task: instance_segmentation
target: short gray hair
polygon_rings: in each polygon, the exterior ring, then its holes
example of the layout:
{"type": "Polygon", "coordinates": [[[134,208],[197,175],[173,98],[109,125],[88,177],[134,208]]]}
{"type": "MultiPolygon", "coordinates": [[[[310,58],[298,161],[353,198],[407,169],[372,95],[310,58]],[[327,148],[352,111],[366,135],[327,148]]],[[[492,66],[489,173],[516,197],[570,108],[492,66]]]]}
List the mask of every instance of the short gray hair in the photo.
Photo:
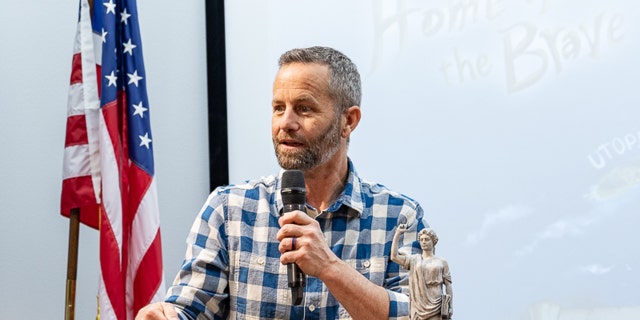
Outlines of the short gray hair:
{"type": "Polygon", "coordinates": [[[356,66],[348,57],[339,51],[328,47],[315,46],[307,48],[298,48],[290,50],[281,55],[278,63],[280,67],[293,63],[315,63],[328,66],[330,72],[329,87],[330,92],[337,103],[338,111],[343,112],[352,106],[360,106],[362,93],[361,90],[361,78],[356,66]]]}

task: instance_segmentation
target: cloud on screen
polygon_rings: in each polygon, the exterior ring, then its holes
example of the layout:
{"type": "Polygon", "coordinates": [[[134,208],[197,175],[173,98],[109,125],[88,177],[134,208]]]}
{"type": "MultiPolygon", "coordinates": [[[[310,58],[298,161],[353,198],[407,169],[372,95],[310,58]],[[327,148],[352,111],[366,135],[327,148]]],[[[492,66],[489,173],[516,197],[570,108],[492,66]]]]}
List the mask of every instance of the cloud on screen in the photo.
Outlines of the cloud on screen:
{"type": "Polygon", "coordinates": [[[499,210],[486,214],[480,227],[476,232],[467,235],[465,243],[470,246],[475,246],[486,237],[486,235],[494,229],[521,219],[533,213],[531,209],[523,206],[513,205],[509,205],[499,210]]]}

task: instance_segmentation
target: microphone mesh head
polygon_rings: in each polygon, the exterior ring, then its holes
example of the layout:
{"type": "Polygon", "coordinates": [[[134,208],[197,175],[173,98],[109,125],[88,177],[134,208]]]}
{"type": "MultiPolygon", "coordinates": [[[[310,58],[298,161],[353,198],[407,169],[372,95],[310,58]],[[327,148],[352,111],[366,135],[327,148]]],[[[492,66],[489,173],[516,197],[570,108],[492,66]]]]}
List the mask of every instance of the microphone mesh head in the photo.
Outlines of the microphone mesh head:
{"type": "Polygon", "coordinates": [[[285,205],[292,204],[304,204],[305,200],[306,192],[303,172],[299,170],[284,170],[282,177],[282,188],[281,192],[283,204],[285,205]]]}
{"type": "Polygon", "coordinates": [[[305,188],[304,176],[301,170],[286,170],[283,172],[282,179],[282,184],[283,188],[305,188]]]}

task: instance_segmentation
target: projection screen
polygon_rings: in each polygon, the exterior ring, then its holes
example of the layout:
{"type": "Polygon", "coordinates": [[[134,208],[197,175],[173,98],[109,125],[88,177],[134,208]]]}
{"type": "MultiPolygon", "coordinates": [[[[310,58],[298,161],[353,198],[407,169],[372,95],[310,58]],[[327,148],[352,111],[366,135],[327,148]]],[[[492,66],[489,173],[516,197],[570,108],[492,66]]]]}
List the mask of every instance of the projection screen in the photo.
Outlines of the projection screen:
{"type": "Polygon", "coordinates": [[[358,66],[363,79],[362,121],[352,136],[349,153],[360,175],[418,200],[439,237],[436,254],[448,260],[452,269],[455,319],[530,319],[638,319],[640,315],[640,234],[640,99],[638,63],[634,62],[640,54],[640,5],[630,1],[469,0],[461,1],[257,1],[226,1],[226,19],[230,165],[230,179],[236,183],[278,172],[270,138],[271,89],[279,55],[290,48],[321,45],[334,47],[351,57],[358,66]]]}

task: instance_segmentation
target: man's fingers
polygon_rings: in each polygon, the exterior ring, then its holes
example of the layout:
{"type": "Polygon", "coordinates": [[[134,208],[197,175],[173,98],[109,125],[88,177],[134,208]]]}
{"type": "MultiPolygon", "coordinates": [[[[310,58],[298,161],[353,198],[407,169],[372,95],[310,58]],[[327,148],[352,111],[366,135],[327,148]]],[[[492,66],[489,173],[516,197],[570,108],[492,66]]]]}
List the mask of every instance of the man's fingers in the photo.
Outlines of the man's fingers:
{"type": "Polygon", "coordinates": [[[174,307],[173,304],[164,302],[161,303],[161,304],[163,308],[164,315],[165,315],[167,319],[172,320],[179,320],[179,318],[177,312],[176,312],[174,307]]]}
{"type": "Polygon", "coordinates": [[[283,238],[280,242],[279,247],[279,251],[282,253],[299,249],[301,246],[300,240],[296,237],[295,236],[293,237],[287,238],[283,238]]]}
{"type": "Polygon", "coordinates": [[[158,302],[146,306],[139,311],[135,319],[138,320],[179,320],[177,313],[174,308],[173,304],[164,302],[158,302]]]}
{"type": "Polygon", "coordinates": [[[280,226],[282,226],[286,224],[296,224],[300,225],[307,224],[312,221],[313,221],[306,213],[302,211],[296,210],[297,211],[293,211],[285,213],[279,218],[279,222],[280,226]]]}

